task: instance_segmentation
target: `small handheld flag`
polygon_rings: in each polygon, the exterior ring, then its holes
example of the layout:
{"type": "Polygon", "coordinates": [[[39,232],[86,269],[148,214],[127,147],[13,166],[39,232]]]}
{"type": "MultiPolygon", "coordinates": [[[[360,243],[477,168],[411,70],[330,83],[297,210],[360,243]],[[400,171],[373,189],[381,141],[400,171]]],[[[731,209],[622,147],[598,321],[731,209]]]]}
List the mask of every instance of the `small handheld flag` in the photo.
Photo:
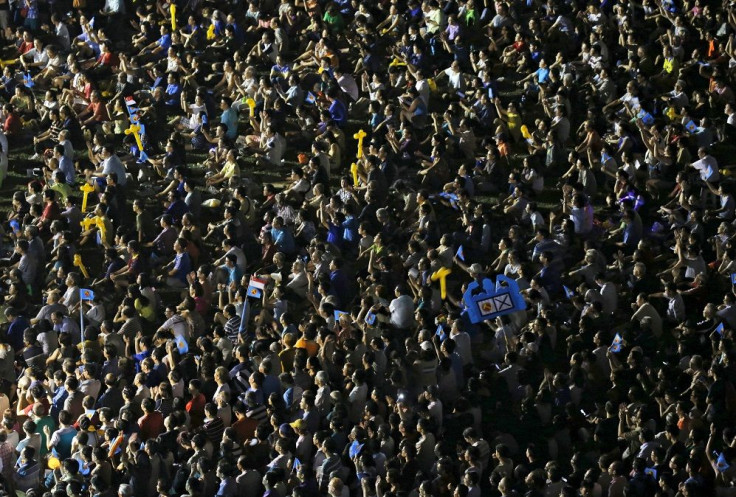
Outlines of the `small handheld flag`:
{"type": "Polygon", "coordinates": [[[181,355],[187,354],[189,350],[187,341],[181,336],[177,336],[176,339],[176,343],[177,349],[181,355]]]}
{"type": "Polygon", "coordinates": [[[697,129],[697,125],[692,121],[694,120],[690,120],[685,125],[686,130],[690,133],[695,133],[697,129]]]}
{"type": "Polygon", "coordinates": [[[654,468],[645,468],[644,471],[645,474],[650,475],[656,480],[657,478],[657,470],[654,468]]]}
{"type": "Polygon", "coordinates": [[[31,88],[35,86],[35,83],[32,78],[30,74],[31,73],[25,73],[23,77],[24,84],[27,88],[31,88]]]}
{"type": "Polygon", "coordinates": [[[344,315],[348,315],[348,313],[344,311],[339,310],[335,310],[334,313],[334,317],[336,322],[338,322],[339,321],[341,316],[344,315]]]}
{"type": "Polygon", "coordinates": [[[725,328],[723,322],[721,322],[715,329],[714,331],[720,336],[723,336],[724,328],[725,328]]]}
{"type": "Polygon", "coordinates": [[[459,259],[464,262],[465,261],[464,250],[463,246],[461,245],[460,245],[457,250],[456,255],[458,258],[459,259]]]}
{"type": "Polygon", "coordinates": [[[9,224],[12,229],[13,233],[17,235],[20,231],[20,227],[19,222],[15,219],[11,220],[10,220],[9,224]]]}
{"type": "Polygon", "coordinates": [[[617,332],[609,349],[612,353],[618,353],[621,351],[622,345],[622,337],[617,332]]]}
{"type": "Polygon", "coordinates": [[[89,301],[94,300],[95,296],[94,291],[93,291],[89,289],[80,289],[80,299],[85,301],[89,301]]]}
{"type": "Polygon", "coordinates": [[[358,455],[359,455],[362,448],[363,448],[364,444],[360,444],[356,439],[355,441],[353,441],[349,449],[349,456],[352,460],[353,459],[358,455]]]}
{"type": "Polygon", "coordinates": [[[571,299],[575,294],[575,292],[568,287],[564,285],[563,284],[563,288],[566,298],[571,299]]]}
{"type": "Polygon", "coordinates": [[[642,109],[638,114],[637,117],[642,120],[642,122],[646,125],[650,125],[654,123],[654,119],[652,115],[646,111],[642,109]]]}
{"type": "Polygon", "coordinates": [[[364,320],[366,324],[370,325],[371,326],[375,324],[376,320],[376,314],[372,312],[368,312],[366,315],[364,320]]]}
{"type": "Polygon", "coordinates": [[[716,463],[716,468],[719,472],[723,473],[724,472],[730,468],[730,466],[726,460],[723,452],[721,452],[718,456],[716,463]]]}
{"type": "Polygon", "coordinates": [[[305,98],[305,102],[309,104],[313,104],[316,102],[316,98],[314,94],[311,92],[307,92],[307,94],[305,98]]]}
{"type": "Polygon", "coordinates": [[[447,337],[447,335],[443,328],[442,324],[441,324],[437,327],[435,335],[439,337],[440,341],[444,341],[447,337]]]}
{"type": "Polygon", "coordinates": [[[736,273],[732,273],[731,276],[731,283],[735,285],[736,285],[736,273]]]}
{"type": "Polygon", "coordinates": [[[292,469],[297,470],[301,467],[302,463],[301,462],[298,458],[294,458],[292,469]]]}
{"type": "Polygon", "coordinates": [[[259,298],[261,297],[265,288],[266,281],[258,278],[252,277],[249,282],[249,285],[247,289],[247,297],[259,298]]]}

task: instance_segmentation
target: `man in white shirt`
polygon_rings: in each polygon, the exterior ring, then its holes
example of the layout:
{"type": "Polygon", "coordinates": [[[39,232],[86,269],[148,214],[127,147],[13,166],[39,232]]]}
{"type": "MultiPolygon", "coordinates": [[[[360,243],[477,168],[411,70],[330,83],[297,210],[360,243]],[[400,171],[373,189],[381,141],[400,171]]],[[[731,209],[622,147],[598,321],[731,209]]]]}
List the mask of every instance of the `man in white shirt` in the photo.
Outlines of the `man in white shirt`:
{"type": "Polygon", "coordinates": [[[728,124],[732,126],[736,126],[736,110],[735,110],[733,105],[729,103],[727,103],[724,108],[724,112],[727,117],[727,124],[728,124]]]}
{"type": "Polygon", "coordinates": [[[618,299],[618,295],[616,287],[614,283],[606,281],[605,274],[601,272],[596,276],[595,281],[599,288],[600,299],[602,306],[602,312],[605,314],[610,315],[614,313],[617,307],[618,299]]]}
{"type": "Polygon", "coordinates": [[[422,70],[418,69],[414,72],[414,76],[416,80],[416,84],[415,87],[421,98],[425,105],[429,105],[430,90],[429,85],[422,70]]]}
{"type": "Polygon", "coordinates": [[[414,310],[415,308],[413,299],[405,293],[405,291],[401,286],[397,286],[395,290],[396,298],[389,303],[390,319],[390,324],[399,329],[407,329],[414,324],[414,310]]]}
{"type": "Polygon", "coordinates": [[[35,47],[24,54],[19,59],[24,69],[27,70],[32,67],[37,68],[45,67],[49,59],[48,55],[42,41],[38,38],[34,38],[33,43],[35,47]]]}
{"type": "Polygon", "coordinates": [[[55,12],[51,17],[51,21],[55,28],[56,40],[57,44],[60,46],[63,52],[69,52],[71,46],[70,35],[68,29],[66,25],[55,12]]]}
{"type": "Polygon", "coordinates": [[[117,184],[124,188],[127,180],[125,167],[119,157],[114,153],[114,149],[112,145],[104,145],[102,149],[102,155],[103,159],[93,174],[93,176],[101,177],[105,177],[109,174],[115,173],[117,176],[117,184]]]}
{"type": "Polygon", "coordinates": [[[447,76],[449,85],[451,88],[457,91],[463,91],[465,87],[465,80],[463,76],[459,62],[453,61],[450,67],[439,73],[438,77],[443,75],[447,76]]]}
{"type": "Polygon", "coordinates": [[[352,102],[358,101],[359,96],[359,89],[357,84],[353,76],[344,72],[341,69],[337,68],[334,71],[334,75],[337,82],[342,91],[349,96],[352,102]]]}
{"type": "Polygon", "coordinates": [[[657,337],[661,336],[662,332],[662,319],[656,308],[649,303],[647,295],[642,293],[637,296],[636,302],[631,306],[634,310],[631,320],[641,322],[645,319],[649,320],[652,332],[657,337]]]}
{"type": "Polygon", "coordinates": [[[456,342],[456,351],[461,358],[464,366],[471,365],[473,361],[471,339],[467,332],[461,329],[461,321],[458,319],[453,322],[450,333],[450,337],[456,342]]]}
{"type": "Polygon", "coordinates": [[[699,172],[701,180],[705,182],[717,183],[720,179],[720,173],[719,173],[717,160],[712,156],[707,153],[705,147],[700,147],[698,150],[698,155],[699,159],[690,165],[699,172]]]}

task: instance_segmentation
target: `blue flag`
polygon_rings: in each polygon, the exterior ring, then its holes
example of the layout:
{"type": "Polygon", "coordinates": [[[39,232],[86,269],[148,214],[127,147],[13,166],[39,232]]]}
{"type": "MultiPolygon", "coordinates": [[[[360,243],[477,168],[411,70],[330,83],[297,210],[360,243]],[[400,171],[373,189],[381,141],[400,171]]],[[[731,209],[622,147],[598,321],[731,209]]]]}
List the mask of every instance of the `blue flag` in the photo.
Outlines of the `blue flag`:
{"type": "Polygon", "coordinates": [[[17,234],[20,232],[20,227],[19,222],[15,219],[9,221],[9,225],[10,225],[14,233],[17,234]]]}
{"type": "Polygon", "coordinates": [[[297,458],[294,458],[293,465],[294,466],[292,466],[294,470],[298,470],[301,466],[302,465],[301,461],[297,458]]]}
{"type": "Polygon", "coordinates": [[[654,123],[654,119],[652,115],[646,111],[642,109],[641,109],[637,115],[638,118],[642,120],[642,122],[646,125],[650,125],[654,123]]]}
{"type": "Polygon", "coordinates": [[[720,336],[723,336],[724,328],[724,324],[722,321],[715,329],[714,331],[720,336]]]}
{"type": "Polygon", "coordinates": [[[376,314],[372,312],[369,311],[366,315],[364,320],[367,325],[371,326],[376,322],[376,314]]]}
{"type": "Polygon", "coordinates": [[[609,349],[612,353],[618,353],[621,351],[622,345],[622,338],[617,332],[609,349]]]}
{"type": "Polygon", "coordinates": [[[348,313],[344,311],[339,310],[335,310],[334,313],[334,317],[336,322],[339,321],[341,316],[343,315],[347,315],[348,313]]]}
{"type": "Polygon", "coordinates": [[[695,133],[697,129],[697,125],[692,121],[694,120],[690,120],[685,125],[686,130],[691,133],[695,133]]]}
{"type": "Polygon", "coordinates": [[[181,355],[187,354],[189,350],[187,341],[181,336],[177,336],[176,339],[176,345],[178,350],[181,355]]]}
{"type": "Polygon", "coordinates": [[[730,466],[726,460],[723,452],[721,452],[718,456],[716,463],[716,467],[718,471],[722,473],[729,469],[731,467],[730,466]]]}
{"type": "Polygon", "coordinates": [[[458,258],[459,259],[464,262],[465,261],[464,250],[463,246],[461,245],[460,245],[457,250],[456,255],[458,258]]]}
{"type": "Polygon", "coordinates": [[[654,468],[645,468],[644,471],[645,474],[650,475],[656,480],[657,478],[657,470],[654,468]]]}
{"type": "Polygon", "coordinates": [[[307,94],[305,98],[305,102],[309,104],[313,104],[316,102],[316,98],[314,94],[311,92],[307,92],[307,94]]]}
{"type": "Polygon", "coordinates": [[[731,276],[731,283],[735,285],[736,285],[736,273],[732,273],[731,276]]]}
{"type": "Polygon", "coordinates": [[[563,284],[563,288],[566,298],[571,299],[575,294],[575,292],[568,287],[564,285],[563,284]]]}
{"type": "Polygon", "coordinates": [[[436,331],[436,336],[438,336],[440,340],[440,341],[444,341],[447,337],[447,335],[441,323],[437,328],[436,331]]]}
{"type": "Polygon", "coordinates": [[[89,289],[80,289],[80,300],[86,301],[90,301],[94,299],[95,297],[95,292],[89,289]]]}
{"type": "Polygon", "coordinates": [[[364,445],[365,444],[361,444],[356,440],[354,441],[353,441],[349,449],[349,457],[352,459],[356,457],[360,452],[364,445]]]}
{"type": "Polygon", "coordinates": [[[247,295],[248,297],[257,298],[261,298],[262,296],[262,291],[259,289],[253,286],[249,286],[247,290],[247,295]]]}

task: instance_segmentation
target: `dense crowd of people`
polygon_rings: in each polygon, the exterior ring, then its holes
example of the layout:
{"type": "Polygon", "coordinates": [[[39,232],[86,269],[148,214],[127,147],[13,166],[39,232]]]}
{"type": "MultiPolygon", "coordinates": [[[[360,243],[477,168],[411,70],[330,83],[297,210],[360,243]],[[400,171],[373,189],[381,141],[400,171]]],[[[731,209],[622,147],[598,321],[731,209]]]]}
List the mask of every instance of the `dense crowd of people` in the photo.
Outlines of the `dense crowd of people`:
{"type": "Polygon", "coordinates": [[[0,355],[0,487],[2,495],[93,497],[486,497],[727,497],[736,495],[736,262],[734,185],[729,158],[733,156],[736,3],[694,0],[571,2],[446,0],[336,1],[0,0],[2,131],[0,135],[0,177],[6,193],[23,176],[3,224],[0,355]],[[491,294],[497,279],[512,282],[513,310],[480,318],[472,306],[491,294]]]}

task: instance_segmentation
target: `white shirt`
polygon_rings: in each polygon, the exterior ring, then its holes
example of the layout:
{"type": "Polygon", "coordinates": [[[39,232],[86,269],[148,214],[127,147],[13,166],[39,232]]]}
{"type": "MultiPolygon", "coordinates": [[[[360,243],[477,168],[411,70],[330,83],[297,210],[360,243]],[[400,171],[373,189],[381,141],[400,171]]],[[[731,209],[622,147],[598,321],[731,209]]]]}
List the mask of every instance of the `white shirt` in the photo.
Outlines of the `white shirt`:
{"type": "Polygon", "coordinates": [[[718,164],[715,158],[710,155],[706,155],[705,157],[692,163],[692,167],[698,171],[702,181],[708,181],[715,182],[719,180],[720,176],[718,169],[718,164]]]}
{"type": "Polygon", "coordinates": [[[337,80],[338,84],[342,90],[344,92],[350,96],[353,101],[358,100],[359,96],[359,91],[358,86],[355,80],[351,75],[347,74],[342,74],[337,80]]]}
{"type": "Polygon", "coordinates": [[[428,83],[426,79],[416,80],[416,85],[415,87],[425,105],[429,104],[430,89],[428,83]]]}
{"type": "Polygon", "coordinates": [[[414,322],[414,303],[412,298],[407,295],[402,295],[391,301],[389,308],[391,314],[390,323],[394,326],[400,329],[405,329],[410,327],[414,322]]]}
{"type": "Polygon", "coordinates": [[[451,334],[449,338],[452,338],[456,344],[456,350],[462,359],[464,367],[465,366],[473,362],[472,353],[472,347],[470,338],[467,332],[462,331],[455,334],[451,334]]]}
{"type": "Polygon", "coordinates": [[[31,56],[34,63],[42,63],[42,67],[47,63],[49,58],[46,52],[45,48],[39,51],[35,48],[30,49],[25,55],[27,56],[31,56]]]}
{"type": "Polygon", "coordinates": [[[106,0],[104,5],[103,12],[113,14],[124,14],[125,12],[124,2],[120,0],[106,0]]]}
{"type": "Polygon", "coordinates": [[[444,71],[448,78],[449,83],[452,88],[458,90],[462,90],[464,86],[464,79],[461,71],[455,72],[451,66],[444,71]]]}
{"type": "Polygon", "coordinates": [[[71,44],[70,39],[70,35],[67,26],[63,22],[59,22],[55,27],[55,32],[57,37],[57,41],[65,52],[70,50],[71,44]]]}

